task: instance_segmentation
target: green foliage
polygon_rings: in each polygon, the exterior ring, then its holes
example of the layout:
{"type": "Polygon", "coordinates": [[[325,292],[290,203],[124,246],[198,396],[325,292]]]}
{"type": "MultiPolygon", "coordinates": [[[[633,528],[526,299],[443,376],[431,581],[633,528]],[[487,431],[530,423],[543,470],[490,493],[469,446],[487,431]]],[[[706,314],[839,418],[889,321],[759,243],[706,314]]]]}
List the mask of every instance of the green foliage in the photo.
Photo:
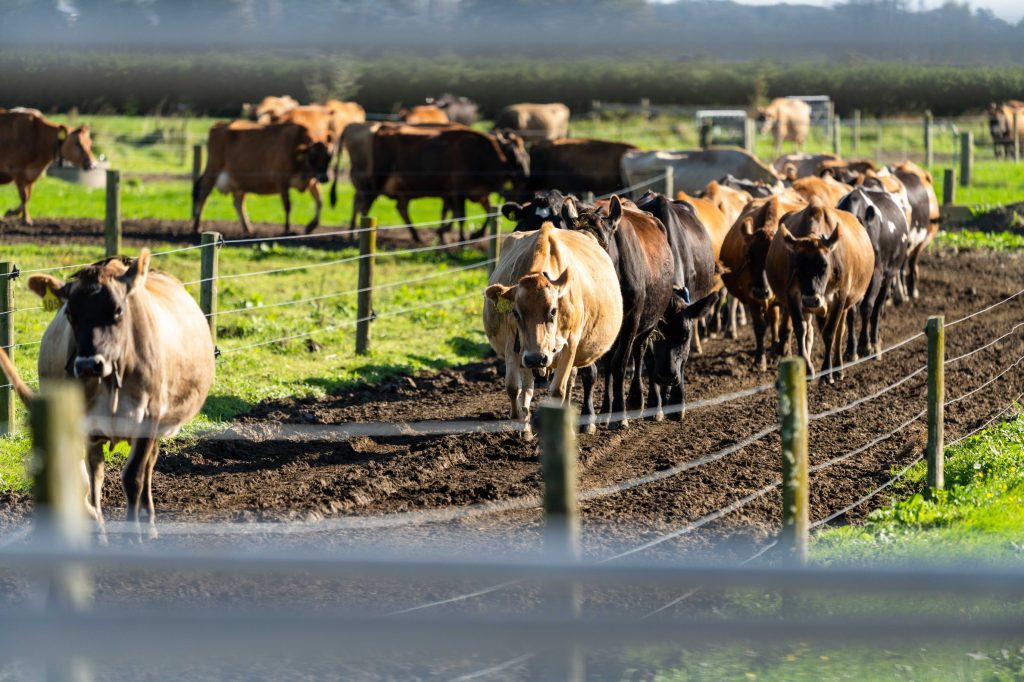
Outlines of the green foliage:
{"type": "Polygon", "coordinates": [[[936,242],[939,246],[960,249],[977,249],[982,248],[1003,251],[1018,251],[1024,249],[1024,234],[1006,231],[1000,232],[985,232],[966,229],[962,230],[948,230],[940,231],[936,236],[936,242]]]}

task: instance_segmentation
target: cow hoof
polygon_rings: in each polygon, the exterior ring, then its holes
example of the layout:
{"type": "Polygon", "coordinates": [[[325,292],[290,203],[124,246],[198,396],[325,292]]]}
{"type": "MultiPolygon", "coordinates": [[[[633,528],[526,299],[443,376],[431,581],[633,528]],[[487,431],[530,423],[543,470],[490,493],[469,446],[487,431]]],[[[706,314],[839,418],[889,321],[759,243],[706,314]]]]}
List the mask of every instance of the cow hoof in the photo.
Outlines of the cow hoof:
{"type": "Polygon", "coordinates": [[[629,419],[625,417],[617,420],[612,420],[609,425],[610,429],[620,430],[624,430],[629,428],[630,424],[629,419]]]}
{"type": "Polygon", "coordinates": [[[685,407],[680,407],[679,409],[671,414],[671,420],[679,422],[683,422],[685,417],[686,411],[685,407]]]}
{"type": "Polygon", "coordinates": [[[659,409],[652,417],[653,421],[658,422],[664,421],[665,417],[664,412],[659,409]]]}
{"type": "Polygon", "coordinates": [[[766,372],[768,369],[767,358],[761,357],[756,363],[757,368],[761,372],[766,372]]]}
{"type": "Polygon", "coordinates": [[[592,435],[596,433],[597,429],[596,424],[592,421],[585,424],[581,425],[580,432],[581,434],[592,435]]]}
{"type": "Polygon", "coordinates": [[[154,541],[159,539],[159,534],[156,527],[155,523],[150,523],[148,527],[147,534],[147,539],[150,541],[154,541]]]}

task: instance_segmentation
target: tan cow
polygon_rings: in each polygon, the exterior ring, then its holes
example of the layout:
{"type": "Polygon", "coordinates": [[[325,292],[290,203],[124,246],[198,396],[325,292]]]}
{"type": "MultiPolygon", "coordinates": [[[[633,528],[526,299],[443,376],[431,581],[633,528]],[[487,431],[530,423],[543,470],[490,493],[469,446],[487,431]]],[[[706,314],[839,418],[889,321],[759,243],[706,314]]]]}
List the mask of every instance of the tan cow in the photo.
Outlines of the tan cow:
{"type": "Polygon", "coordinates": [[[768,106],[758,109],[758,120],[761,124],[761,134],[771,133],[774,140],[776,157],[781,154],[783,143],[788,140],[794,143],[798,151],[802,150],[803,145],[807,138],[810,128],[811,108],[806,102],[788,98],[776,98],[770,102],[768,106]]]}
{"type": "Polygon", "coordinates": [[[438,107],[433,105],[418,105],[403,113],[401,118],[402,122],[412,125],[433,124],[446,124],[450,122],[446,113],[438,107]]]}
{"type": "Polygon", "coordinates": [[[88,125],[69,130],[67,126],[53,123],[40,115],[28,112],[0,112],[0,185],[15,182],[20,200],[19,206],[6,212],[5,217],[18,216],[25,225],[32,225],[28,205],[34,184],[52,163],[66,161],[77,167],[88,170],[96,167],[96,161],[92,154],[92,144],[88,125]]]}
{"type": "Polygon", "coordinates": [[[289,110],[299,106],[298,100],[286,95],[281,97],[271,96],[264,97],[258,105],[243,104],[242,117],[261,123],[270,123],[280,121],[289,110]]]}
{"type": "Polygon", "coordinates": [[[205,170],[193,186],[193,230],[199,232],[203,207],[214,187],[223,193],[233,193],[235,207],[245,234],[252,230],[244,205],[245,193],[279,194],[284,207],[284,232],[290,233],[290,189],[310,192],[316,207],[315,216],[305,229],[308,234],[319,225],[322,204],[319,182],[327,182],[332,150],[326,142],[315,140],[306,127],[293,123],[277,123],[264,125],[243,121],[229,123],[215,123],[210,130],[208,140],[209,156],[205,170]]]}
{"type": "Polygon", "coordinates": [[[355,123],[362,123],[366,121],[366,114],[364,108],[356,102],[350,102],[333,99],[328,99],[324,105],[330,111],[332,129],[337,139],[340,139],[348,125],[355,123]]]}
{"type": "Polygon", "coordinates": [[[711,240],[712,251],[716,260],[719,258],[723,241],[731,226],[727,216],[712,199],[692,196],[683,191],[679,191],[676,198],[692,205],[698,218],[711,240]]]}
{"type": "Polygon", "coordinates": [[[703,191],[703,197],[711,201],[723,214],[729,227],[733,225],[746,206],[754,198],[745,191],[724,186],[716,181],[710,181],[703,191]]]}
{"type": "Polygon", "coordinates": [[[991,103],[988,109],[989,126],[995,158],[999,158],[1001,154],[1008,158],[1013,155],[1014,135],[1015,131],[1017,144],[1024,146],[1024,103],[1017,100],[1010,100],[1002,104],[991,103]]]}
{"type": "Polygon", "coordinates": [[[576,369],[593,364],[611,348],[619,332],[623,317],[622,301],[612,260],[594,237],[581,232],[558,229],[546,222],[538,231],[513,233],[504,241],[501,258],[489,280],[483,311],[484,328],[491,346],[506,362],[506,388],[511,404],[511,418],[523,421],[526,434],[530,434],[529,416],[534,387],[533,370],[554,368],[551,395],[564,403],[568,401],[576,369]]]}
{"type": "Polygon", "coordinates": [[[824,205],[833,207],[847,194],[853,190],[851,186],[836,180],[831,176],[818,177],[813,175],[796,180],[792,184],[791,189],[804,198],[809,203],[816,198],[824,205]]]}
{"type": "Polygon", "coordinates": [[[498,113],[493,122],[494,129],[509,129],[528,141],[551,140],[567,137],[570,111],[566,105],[561,103],[538,104],[528,103],[508,105],[498,113]]]}
{"type": "Polygon", "coordinates": [[[768,279],[783,314],[778,347],[784,352],[788,345],[790,328],[796,337],[799,355],[805,359],[809,376],[814,374],[814,365],[810,356],[813,344],[814,328],[812,316],[825,318],[822,332],[824,345],[823,383],[833,383],[842,377],[842,351],[847,313],[864,298],[872,279],[875,255],[869,234],[853,214],[825,206],[816,201],[806,208],[786,215],[772,241],[767,258],[768,279]]]}
{"type": "MultiPolygon", "coordinates": [[[[144,248],[137,259],[114,257],[85,268],[65,282],[45,273],[30,276],[27,286],[42,298],[56,297],[61,307],[43,334],[37,367],[42,386],[67,379],[69,372],[84,385],[89,435],[87,453],[89,486],[88,507],[103,529],[102,494],[104,475],[103,443],[129,442],[132,448],[121,474],[129,522],[139,523],[141,506],[147,510],[150,537],[156,536],[152,481],[161,438],[174,436],[202,407],[214,377],[214,348],[205,316],[180,281],[170,275],[150,269],[150,252],[144,248]]],[[[4,352],[0,350],[0,364],[23,401],[29,405],[33,396],[4,352]]]]}
{"type": "Polygon", "coordinates": [[[290,122],[305,126],[314,141],[322,141],[334,149],[338,139],[331,112],[326,106],[314,104],[297,106],[289,110],[277,119],[280,122],[290,122]]]}

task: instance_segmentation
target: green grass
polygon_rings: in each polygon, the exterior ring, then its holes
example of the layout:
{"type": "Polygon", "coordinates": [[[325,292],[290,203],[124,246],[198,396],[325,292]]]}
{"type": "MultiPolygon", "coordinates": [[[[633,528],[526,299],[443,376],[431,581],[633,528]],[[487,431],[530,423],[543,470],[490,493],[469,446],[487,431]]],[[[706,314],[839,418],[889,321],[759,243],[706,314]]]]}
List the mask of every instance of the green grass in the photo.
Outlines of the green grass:
{"type": "Polygon", "coordinates": [[[942,230],[936,236],[935,242],[937,246],[961,249],[988,249],[1002,251],[1018,251],[1024,249],[1024,235],[1016,232],[985,232],[974,230],[966,229],[962,230],[942,230]]]}

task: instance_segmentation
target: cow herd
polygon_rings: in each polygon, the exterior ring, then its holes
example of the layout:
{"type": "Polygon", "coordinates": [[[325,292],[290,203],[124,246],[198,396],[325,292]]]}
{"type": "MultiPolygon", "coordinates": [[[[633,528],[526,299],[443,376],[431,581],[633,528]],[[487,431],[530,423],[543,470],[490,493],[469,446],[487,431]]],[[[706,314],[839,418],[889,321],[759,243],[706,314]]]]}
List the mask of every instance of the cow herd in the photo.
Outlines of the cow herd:
{"type": "Polygon", "coordinates": [[[930,174],[909,161],[880,169],[868,160],[846,160],[830,155],[793,154],[775,162],[783,172],[770,184],[726,174],[693,195],[680,191],[674,200],[649,190],[635,202],[619,196],[588,202],[557,189],[536,192],[526,203],[506,202],[501,212],[517,226],[502,246],[502,258],[487,284],[483,314],[484,329],[495,352],[504,359],[511,414],[530,433],[530,406],[537,378],[551,374],[552,396],[566,402],[577,373],[584,381],[583,428],[590,433],[596,427],[592,388],[598,371],[603,371],[605,386],[601,416],[620,427],[645,408],[643,380],[647,380],[646,407],[653,418],[685,414],[683,371],[691,348],[700,353],[700,337],[720,331],[735,339],[740,312],[749,311],[754,331],[756,368],[767,370],[768,352],[765,336],[770,332],[772,353],[780,358],[794,348],[814,375],[813,347],[816,328],[822,336],[821,382],[830,384],[842,379],[844,363],[881,352],[879,324],[891,293],[898,304],[918,295],[918,258],[938,229],[938,206],[930,174]],[[628,395],[624,385],[632,369],[628,395]]]}

